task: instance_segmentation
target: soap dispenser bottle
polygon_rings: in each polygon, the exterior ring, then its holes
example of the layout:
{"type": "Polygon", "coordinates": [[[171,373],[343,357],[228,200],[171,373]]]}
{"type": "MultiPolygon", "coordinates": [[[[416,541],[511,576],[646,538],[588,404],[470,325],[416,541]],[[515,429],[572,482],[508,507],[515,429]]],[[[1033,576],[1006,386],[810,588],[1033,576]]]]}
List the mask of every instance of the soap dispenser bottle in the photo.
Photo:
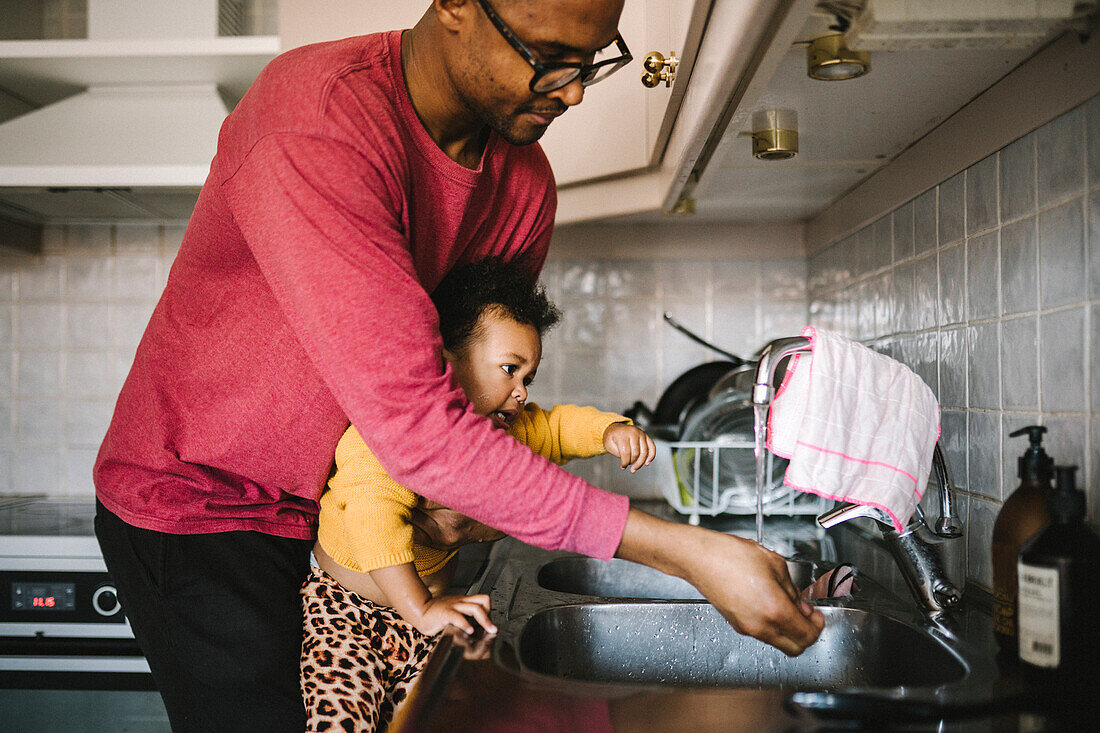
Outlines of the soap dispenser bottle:
{"type": "Polygon", "coordinates": [[[1085,497],[1075,486],[1075,466],[1058,466],[1056,470],[1055,488],[1048,501],[1051,523],[1023,546],[1018,563],[1019,608],[1019,656],[1028,678],[1034,681],[1057,683],[1061,687],[1083,684],[1095,689],[1097,662],[1100,657],[1100,626],[1096,617],[1100,602],[1100,538],[1085,522],[1085,497]]]}
{"type": "Polygon", "coordinates": [[[1031,445],[1018,460],[1019,486],[1006,500],[995,521],[992,536],[992,561],[994,600],[993,616],[995,637],[1001,648],[1014,660],[1017,655],[1017,622],[1016,613],[1017,591],[1017,561],[1022,545],[1048,523],[1047,499],[1051,489],[1053,461],[1042,447],[1043,434],[1048,430],[1045,426],[1031,425],[1010,433],[1010,438],[1028,434],[1031,445]]]}

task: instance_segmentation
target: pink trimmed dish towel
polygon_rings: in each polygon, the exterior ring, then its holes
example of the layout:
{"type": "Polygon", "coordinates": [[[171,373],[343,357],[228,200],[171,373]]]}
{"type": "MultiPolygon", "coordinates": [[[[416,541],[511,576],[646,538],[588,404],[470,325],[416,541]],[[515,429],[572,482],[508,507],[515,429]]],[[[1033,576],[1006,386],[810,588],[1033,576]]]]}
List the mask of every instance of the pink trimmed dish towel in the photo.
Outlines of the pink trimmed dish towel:
{"type": "Polygon", "coordinates": [[[768,428],[768,450],[790,461],[783,482],[792,488],[836,500],[877,507],[888,513],[899,533],[909,521],[922,496],[930,476],[934,446],[939,438],[939,405],[931,389],[905,365],[835,333],[806,326],[801,333],[811,342],[811,353],[792,356],[784,380],[771,405],[768,428]]]}

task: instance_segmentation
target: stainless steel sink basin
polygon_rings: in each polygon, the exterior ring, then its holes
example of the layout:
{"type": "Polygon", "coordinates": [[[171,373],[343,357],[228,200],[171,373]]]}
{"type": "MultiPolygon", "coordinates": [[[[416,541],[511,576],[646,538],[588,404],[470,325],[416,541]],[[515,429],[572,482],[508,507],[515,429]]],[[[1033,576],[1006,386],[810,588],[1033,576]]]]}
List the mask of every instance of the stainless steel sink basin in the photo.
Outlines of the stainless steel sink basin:
{"type": "MultiPolygon", "coordinates": [[[[679,578],[667,575],[649,567],[621,559],[605,561],[584,557],[566,557],[549,561],[538,570],[537,583],[544,589],[565,593],[620,599],[702,600],[703,596],[690,584],[679,578]]],[[[788,561],[788,569],[796,588],[805,588],[817,577],[814,563],[802,561],[788,561]]]]}
{"type": "Polygon", "coordinates": [[[607,683],[667,684],[686,686],[748,688],[786,688],[806,691],[907,686],[932,686],[959,681],[969,672],[963,661],[933,637],[900,621],[870,611],[841,607],[821,607],[827,624],[818,642],[800,656],[793,659],[755,639],[738,634],[712,606],[698,603],[612,603],[557,606],[537,612],[525,623],[515,645],[520,664],[531,672],[571,680],[607,683]]]}

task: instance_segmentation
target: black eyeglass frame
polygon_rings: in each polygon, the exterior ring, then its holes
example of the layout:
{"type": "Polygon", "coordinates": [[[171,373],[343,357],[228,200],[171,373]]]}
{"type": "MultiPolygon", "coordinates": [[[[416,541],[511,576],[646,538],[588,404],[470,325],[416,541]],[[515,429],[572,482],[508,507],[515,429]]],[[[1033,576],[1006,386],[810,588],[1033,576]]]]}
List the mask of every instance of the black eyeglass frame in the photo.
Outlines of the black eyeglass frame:
{"type": "Polygon", "coordinates": [[[538,95],[561,89],[580,77],[582,85],[587,87],[610,76],[631,61],[633,57],[620,33],[616,35],[614,42],[621,56],[603,60],[594,64],[585,64],[578,62],[554,62],[542,63],[536,56],[516,35],[512,30],[496,13],[486,0],[477,0],[489,20],[510,45],[515,49],[535,71],[529,84],[529,90],[538,95]],[[536,89],[536,83],[548,73],[562,69],[575,69],[576,73],[552,88],[536,89]],[[602,76],[596,76],[597,70],[615,65],[602,76]]]}

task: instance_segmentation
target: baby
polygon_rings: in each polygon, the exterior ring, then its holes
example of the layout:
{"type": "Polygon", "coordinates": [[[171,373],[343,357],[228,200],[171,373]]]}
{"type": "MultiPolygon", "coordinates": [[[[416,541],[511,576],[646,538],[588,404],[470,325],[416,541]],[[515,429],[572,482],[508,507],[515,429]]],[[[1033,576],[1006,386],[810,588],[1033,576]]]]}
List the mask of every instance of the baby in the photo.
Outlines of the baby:
{"type": "MultiPolygon", "coordinates": [[[[384,729],[411,686],[440,633],[448,624],[473,634],[471,619],[490,633],[497,631],[489,618],[489,596],[441,596],[451,580],[453,554],[414,544],[410,517],[418,497],[391,479],[352,425],[337,445],[334,471],[322,496],[315,556],[318,564],[303,587],[304,630],[301,682],[310,731],[325,723],[338,730],[342,722],[360,730],[384,729]]],[[[453,270],[431,296],[439,314],[444,356],[475,411],[541,455],[557,463],[609,453],[619,457],[621,467],[634,471],[654,460],[655,442],[626,418],[589,407],[561,405],[547,411],[525,401],[541,359],[541,337],[561,316],[524,264],[491,258],[453,270]]]]}

